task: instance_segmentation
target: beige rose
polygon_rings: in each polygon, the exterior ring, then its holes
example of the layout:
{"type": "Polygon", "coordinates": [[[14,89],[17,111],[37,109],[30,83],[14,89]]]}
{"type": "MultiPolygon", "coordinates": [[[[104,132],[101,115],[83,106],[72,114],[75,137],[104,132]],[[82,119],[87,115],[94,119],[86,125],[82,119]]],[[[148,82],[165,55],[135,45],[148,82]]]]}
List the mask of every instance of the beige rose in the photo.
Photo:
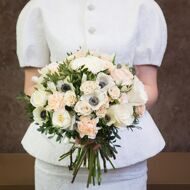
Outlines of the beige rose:
{"type": "Polygon", "coordinates": [[[97,83],[95,82],[97,81],[87,81],[83,82],[80,88],[80,89],[85,95],[93,93],[94,91],[99,89],[99,87],[97,83]]]}
{"type": "Polygon", "coordinates": [[[77,101],[76,95],[74,91],[67,91],[64,96],[64,99],[65,105],[70,106],[74,106],[74,105],[77,101]]]}
{"type": "Polygon", "coordinates": [[[114,99],[118,99],[120,96],[120,89],[116,86],[112,86],[112,87],[108,89],[108,92],[111,98],[114,99]]]}
{"type": "Polygon", "coordinates": [[[53,94],[49,95],[48,100],[48,104],[46,108],[48,110],[56,110],[61,109],[65,107],[64,98],[64,97],[63,93],[57,92],[53,92],[53,94]]]}
{"type": "Polygon", "coordinates": [[[81,139],[82,138],[86,135],[89,137],[87,138],[94,139],[96,138],[97,131],[98,133],[98,129],[97,125],[98,121],[97,117],[96,119],[91,119],[90,117],[83,116],[79,118],[81,119],[79,120],[81,121],[77,122],[78,131],[80,135],[81,139]]]}
{"type": "Polygon", "coordinates": [[[133,76],[133,75],[126,66],[124,66],[120,68],[116,68],[111,71],[111,75],[114,80],[117,83],[115,84],[122,85],[130,85],[132,84],[133,76]]]}
{"type": "Polygon", "coordinates": [[[85,101],[78,101],[76,104],[74,110],[75,108],[75,111],[81,115],[87,115],[91,114],[92,110],[89,104],[85,101]]]}
{"type": "Polygon", "coordinates": [[[101,118],[105,117],[105,116],[107,112],[107,110],[106,105],[105,107],[104,105],[100,107],[99,110],[96,111],[96,113],[97,117],[101,118]]]}

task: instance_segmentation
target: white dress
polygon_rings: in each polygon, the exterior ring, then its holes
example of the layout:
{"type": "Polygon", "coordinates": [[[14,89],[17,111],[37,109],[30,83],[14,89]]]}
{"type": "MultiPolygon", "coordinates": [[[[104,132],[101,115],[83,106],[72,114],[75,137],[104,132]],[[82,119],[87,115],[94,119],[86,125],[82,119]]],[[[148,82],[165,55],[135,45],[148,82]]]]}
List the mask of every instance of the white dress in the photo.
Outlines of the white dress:
{"type": "MultiPolygon", "coordinates": [[[[116,54],[116,61],[120,63],[127,63],[134,65],[150,64],[160,67],[166,49],[167,41],[167,28],[164,16],[158,4],[153,0],[55,0],[30,0],[20,13],[17,24],[17,51],[20,67],[32,66],[33,67],[42,67],[46,65],[51,61],[58,61],[63,60],[68,52],[73,52],[80,48],[93,50],[102,53],[116,54]]],[[[122,146],[118,149],[117,160],[112,160],[116,168],[115,172],[119,175],[119,169],[125,168],[126,175],[138,168],[140,162],[144,163],[144,172],[146,167],[146,159],[158,154],[165,146],[165,142],[159,130],[148,111],[145,114],[140,120],[139,125],[142,129],[136,129],[132,131],[125,129],[118,131],[121,138],[117,143],[122,146]],[[132,170],[127,169],[133,165],[132,170]]],[[[53,139],[48,139],[46,135],[38,133],[36,124],[31,123],[26,132],[21,142],[24,148],[28,153],[36,158],[36,165],[37,175],[39,174],[38,169],[46,167],[49,168],[49,172],[56,170],[60,167],[69,175],[65,168],[69,163],[69,158],[58,162],[59,156],[68,150],[72,146],[62,143],[58,143],[53,139]]],[[[129,180],[125,180],[125,185],[129,184],[129,180]]],[[[100,160],[101,168],[103,165],[102,159],[100,160]]],[[[108,169],[113,168],[108,163],[108,169]]],[[[109,184],[115,183],[110,180],[109,184]]],[[[146,178],[146,171],[143,178],[146,178]]],[[[102,184],[101,189],[105,189],[102,184]]],[[[131,188],[139,190],[141,188],[131,188]]],[[[39,188],[36,190],[41,190],[44,188],[39,188]]],[[[34,183],[38,184],[38,180],[34,183]]],[[[46,176],[44,171],[43,176],[46,176]]]]}

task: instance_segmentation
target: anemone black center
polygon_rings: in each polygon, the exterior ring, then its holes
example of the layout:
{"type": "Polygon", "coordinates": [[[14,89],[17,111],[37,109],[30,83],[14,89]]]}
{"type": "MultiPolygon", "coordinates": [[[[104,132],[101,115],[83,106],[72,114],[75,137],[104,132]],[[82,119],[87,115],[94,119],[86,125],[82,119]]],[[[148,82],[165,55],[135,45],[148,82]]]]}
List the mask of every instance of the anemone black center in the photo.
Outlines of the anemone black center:
{"type": "Polygon", "coordinates": [[[100,81],[99,85],[102,89],[103,88],[108,84],[104,81],[100,81]]]}
{"type": "Polygon", "coordinates": [[[71,88],[69,84],[64,83],[63,85],[62,83],[61,90],[64,92],[71,90],[71,88]]]}
{"type": "Polygon", "coordinates": [[[95,106],[99,104],[99,99],[95,96],[94,96],[89,99],[89,103],[90,105],[95,106]]]}
{"type": "Polygon", "coordinates": [[[40,117],[43,119],[46,119],[46,111],[45,110],[40,113],[40,117]]]}
{"type": "Polygon", "coordinates": [[[105,119],[107,123],[108,122],[111,120],[111,117],[108,115],[105,115],[105,119]]]}

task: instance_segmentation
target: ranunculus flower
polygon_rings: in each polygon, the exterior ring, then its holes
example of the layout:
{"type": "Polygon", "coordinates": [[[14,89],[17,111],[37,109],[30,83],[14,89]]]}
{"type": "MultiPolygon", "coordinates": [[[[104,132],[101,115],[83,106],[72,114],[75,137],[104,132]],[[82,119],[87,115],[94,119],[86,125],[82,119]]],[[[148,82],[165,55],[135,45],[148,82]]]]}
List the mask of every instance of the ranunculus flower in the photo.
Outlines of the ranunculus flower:
{"type": "Polygon", "coordinates": [[[93,139],[97,138],[96,137],[97,132],[98,134],[98,130],[99,128],[97,126],[98,120],[99,122],[98,118],[93,119],[87,116],[82,116],[81,118],[80,116],[80,120],[81,121],[77,122],[77,127],[78,127],[77,129],[79,133],[81,138],[82,138],[86,135],[89,137],[87,138],[93,139]]]}
{"type": "Polygon", "coordinates": [[[71,126],[71,124],[72,120],[70,115],[69,112],[64,109],[60,109],[58,110],[53,113],[52,122],[54,126],[60,127],[64,129],[65,129],[71,126]]]}
{"type": "Polygon", "coordinates": [[[119,98],[121,93],[120,94],[120,89],[115,85],[113,86],[110,88],[109,88],[108,92],[111,98],[114,99],[114,100],[119,98]]]}
{"type": "Polygon", "coordinates": [[[111,71],[111,75],[114,80],[117,83],[115,84],[122,85],[131,85],[132,83],[133,78],[133,74],[130,72],[126,66],[121,66],[121,68],[116,68],[111,71]]]}
{"type": "Polygon", "coordinates": [[[108,109],[107,118],[109,118],[108,122],[107,120],[107,125],[111,125],[113,124],[117,127],[122,127],[130,125],[133,123],[134,119],[133,112],[134,114],[133,107],[133,106],[129,104],[117,104],[112,106],[108,109]]]}
{"type": "Polygon", "coordinates": [[[77,113],[81,115],[86,115],[84,116],[89,115],[90,115],[92,111],[92,110],[89,104],[85,101],[78,101],[75,106],[75,108],[74,108],[77,113]]]}
{"type": "Polygon", "coordinates": [[[141,105],[147,104],[146,103],[148,99],[148,96],[145,90],[143,83],[135,76],[134,79],[133,86],[131,90],[127,93],[128,97],[128,102],[136,106],[141,105]]]}
{"type": "Polygon", "coordinates": [[[93,73],[96,74],[99,72],[103,71],[110,68],[110,66],[112,63],[101,59],[97,57],[90,55],[89,55],[85,57],[82,57],[75,59],[72,61],[71,62],[71,68],[74,70],[78,70],[80,67],[84,65],[85,67],[86,68],[93,73]]]}
{"type": "Polygon", "coordinates": [[[45,105],[47,101],[47,92],[46,92],[42,90],[35,90],[32,94],[30,100],[31,104],[35,107],[41,107],[45,106],[45,105]]]}
{"type": "Polygon", "coordinates": [[[100,88],[97,83],[96,81],[87,81],[83,82],[80,88],[80,89],[85,95],[89,94],[94,93],[94,91],[99,89],[100,88]]]}
{"type": "Polygon", "coordinates": [[[53,92],[53,94],[49,95],[48,100],[48,104],[46,108],[48,110],[56,110],[61,109],[65,107],[64,98],[64,94],[56,91],[57,92],[53,92]]]}
{"type": "Polygon", "coordinates": [[[71,91],[67,91],[64,95],[64,101],[65,105],[70,106],[70,107],[73,106],[74,106],[74,105],[77,101],[76,95],[75,92],[70,90],[71,91]]]}

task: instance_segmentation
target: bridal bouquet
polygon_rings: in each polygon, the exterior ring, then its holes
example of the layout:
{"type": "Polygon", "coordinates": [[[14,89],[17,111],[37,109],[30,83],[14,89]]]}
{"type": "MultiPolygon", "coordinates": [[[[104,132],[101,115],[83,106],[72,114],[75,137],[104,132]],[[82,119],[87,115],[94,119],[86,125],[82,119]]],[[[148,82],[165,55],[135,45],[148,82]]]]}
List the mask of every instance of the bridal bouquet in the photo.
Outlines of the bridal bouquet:
{"type": "Polygon", "coordinates": [[[80,51],[74,53],[70,53],[62,62],[54,62],[39,70],[39,76],[34,76],[32,80],[35,84],[35,90],[31,96],[24,95],[23,97],[27,104],[27,109],[31,119],[39,126],[38,131],[45,134],[50,138],[56,137],[56,141],[66,143],[71,143],[71,147],[69,151],[60,156],[59,161],[70,156],[70,162],[69,169],[73,171],[73,183],[81,167],[87,167],[89,172],[87,182],[87,188],[92,182],[95,186],[95,180],[101,185],[101,176],[100,157],[103,161],[103,171],[107,172],[106,165],[108,161],[114,168],[111,158],[116,159],[117,149],[120,145],[115,144],[117,139],[119,139],[118,130],[124,127],[130,129],[137,128],[138,118],[142,116],[145,110],[145,106],[147,99],[147,95],[144,89],[144,84],[136,77],[134,68],[126,64],[122,64],[116,63],[114,56],[100,54],[90,51],[80,51]],[[74,152],[76,156],[74,158],[74,152]]]}

